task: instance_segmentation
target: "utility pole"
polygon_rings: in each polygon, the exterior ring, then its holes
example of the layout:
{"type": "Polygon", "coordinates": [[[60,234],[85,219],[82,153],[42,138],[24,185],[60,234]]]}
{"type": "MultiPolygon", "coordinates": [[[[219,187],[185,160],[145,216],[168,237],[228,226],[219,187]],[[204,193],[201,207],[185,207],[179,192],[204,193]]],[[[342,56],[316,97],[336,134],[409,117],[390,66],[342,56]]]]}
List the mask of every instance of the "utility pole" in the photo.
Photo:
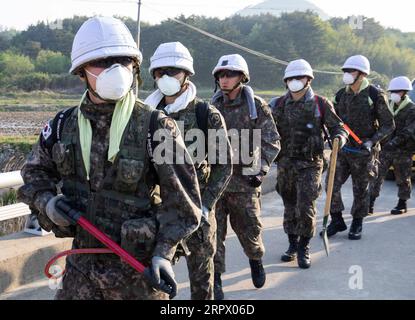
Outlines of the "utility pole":
{"type": "Polygon", "coordinates": [[[137,19],[137,44],[139,50],[140,48],[140,17],[141,5],[142,1],[140,0],[139,0],[137,4],[138,4],[137,19]]]}
{"type": "MultiPolygon", "coordinates": [[[[140,49],[140,34],[141,30],[140,25],[140,18],[141,4],[141,0],[138,0],[137,6],[138,4],[137,19],[137,47],[139,51],[140,49]]],[[[137,97],[138,95],[139,87],[136,79],[136,84],[135,93],[137,97]]]]}

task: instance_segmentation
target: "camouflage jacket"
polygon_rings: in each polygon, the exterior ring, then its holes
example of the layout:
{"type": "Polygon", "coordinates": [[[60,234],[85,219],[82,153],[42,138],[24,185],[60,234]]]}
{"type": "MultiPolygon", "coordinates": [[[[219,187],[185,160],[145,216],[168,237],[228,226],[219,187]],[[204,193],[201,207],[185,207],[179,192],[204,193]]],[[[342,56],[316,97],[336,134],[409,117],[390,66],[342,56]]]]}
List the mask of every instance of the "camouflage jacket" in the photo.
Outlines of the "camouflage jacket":
{"type": "MultiPolygon", "coordinates": [[[[280,151],[280,138],[269,107],[262,98],[255,96],[255,104],[257,112],[257,119],[251,119],[247,102],[245,97],[241,91],[237,97],[231,101],[226,101],[226,95],[218,99],[214,104],[224,117],[233,150],[233,174],[226,192],[252,192],[256,189],[249,184],[249,176],[244,172],[244,168],[248,168],[253,167],[253,163],[266,175],[269,171],[271,166],[280,151]],[[253,141],[254,129],[260,133],[260,138],[259,145],[254,146],[253,141]],[[244,155],[248,152],[253,159],[252,163],[244,163],[244,155]],[[247,137],[246,132],[249,132],[249,140],[242,137],[247,137]]],[[[256,191],[260,191],[259,187],[256,191]]]]}
{"type": "MultiPolygon", "coordinates": [[[[230,143],[228,139],[226,125],[224,120],[220,112],[215,107],[196,98],[184,109],[176,113],[170,113],[169,116],[174,119],[177,123],[189,152],[196,159],[195,164],[202,195],[202,204],[210,210],[214,208],[217,201],[221,196],[229,183],[232,173],[232,159],[230,143]],[[194,128],[202,130],[203,135],[217,133],[220,138],[207,140],[208,136],[203,139],[198,139],[195,147],[193,132],[194,128]],[[205,151],[201,158],[197,153],[200,146],[205,151]],[[206,124],[200,124],[199,121],[206,121],[206,124]],[[196,112],[196,108],[201,108],[201,111],[196,112]],[[199,145],[203,142],[203,146],[199,145]],[[197,119],[198,115],[200,119],[197,119]]],[[[163,99],[156,108],[161,110],[166,106],[163,99]]]]}
{"type": "MultiPolygon", "coordinates": [[[[361,88],[360,92],[355,94],[349,87],[341,89],[336,95],[334,103],[335,111],[345,124],[347,124],[360,139],[364,142],[368,140],[372,141],[374,145],[380,142],[393,132],[395,126],[392,114],[388,106],[388,101],[385,93],[381,90],[371,85],[361,88]],[[377,92],[375,101],[370,97],[370,90],[377,92]]],[[[360,146],[353,139],[349,139],[348,147],[356,147],[360,146]]]]}
{"type": "Polygon", "coordinates": [[[315,95],[311,87],[300,100],[294,101],[289,91],[285,96],[279,98],[275,98],[270,101],[270,106],[279,132],[281,136],[281,144],[282,146],[279,158],[283,157],[294,158],[299,160],[314,161],[323,158],[325,134],[323,130],[325,126],[328,130],[330,137],[341,136],[347,139],[348,135],[342,126],[342,122],[335,112],[332,104],[325,98],[315,95]]]}
{"type": "MultiPolygon", "coordinates": [[[[46,202],[57,193],[57,185],[61,182],[65,188],[65,177],[73,183],[78,183],[82,188],[87,187],[89,194],[99,195],[105,191],[105,194],[125,194],[125,199],[117,197],[117,205],[111,205],[111,199],[103,201],[85,199],[81,197],[81,202],[72,204],[79,209],[86,210],[85,214],[98,226],[102,225],[105,228],[112,226],[111,217],[114,216],[114,221],[139,217],[139,212],[133,208],[136,203],[147,204],[152,202],[151,193],[157,183],[160,187],[163,203],[158,208],[147,212],[156,217],[158,228],[156,242],[153,254],[171,260],[179,242],[190,234],[198,227],[201,217],[201,201],[198,182],[194,166],[190,164],[163,163],[159,164],[151,162],[148,147],[148,138],[145,132],[137,139],[140,133],[138,123],[142,117],[150,117],[151,109],[138,100],[124,134],[119,153],[120,159],[113,164],[107,161],[107,155],[109,143],[109,131],[114,105],[95,105],[87,99],[80,108],[83,115],[90,120],[93,134],[90,161],[90,181],[86,180],[86,176],[80,168],[75,168],[76,174],[70,174],[71,166],[63,167],[52,154],[62,139],[70,122],[77,119],[75,111],[63,125],[62,137],[60,137],[62,111],[45,127],[27,160],[22,170],[24,185],[19,190],[19,198],[24,202],[40,210],[39,221],[44,229],[53,231],[59,237],[74,236],[74,247],[85,242],[86,235],[76,227],[64,228],[54,225],[45,213],[46,202]],[[134,185],[136,176],[131,170],[137,167],[122,163],[122,156],[135,153],[142,161],[144,166],[149,169],[141,172],[140,184],[134,185]],[[106,216],[99,215],[89,216],[91,206],[106,212],[106,216]],[[126,150],[127,141],[136,141],[137,146],[130,144],[126,150]],[[63,177],[62,172],[68,171],[68,176],[63,177]],[[123,208],[116,208],[119,204],[123,208]]],[[[187,154],[185,146],[174,121],[160,112],[156,120],[158,129],[165,129],[171,136],[175,143],[176,148],[187,154]]],[[[80,158],[80,148],[75,145],[73,155],[76,160],[80,158]]],[[[120,231],[111,229],[113,240],[119,241],[118,236],[120,231]]],[[[66,188],[78,193],[77,188],[66,188]]],[[[66,197],[65,189],[61,191],[66,197]]]]}
{"type": "Polygon", "coordinates": [[[396,151],[406,152],[415,152],[415,103],[411,102],[407,105],[395,115],[394,114],[394,119],[396,127],[393,133],[387,138],[383,141],[382,145],[386,145],[388,142],[393,140],[393,143],[397,146],[396,151]]]}

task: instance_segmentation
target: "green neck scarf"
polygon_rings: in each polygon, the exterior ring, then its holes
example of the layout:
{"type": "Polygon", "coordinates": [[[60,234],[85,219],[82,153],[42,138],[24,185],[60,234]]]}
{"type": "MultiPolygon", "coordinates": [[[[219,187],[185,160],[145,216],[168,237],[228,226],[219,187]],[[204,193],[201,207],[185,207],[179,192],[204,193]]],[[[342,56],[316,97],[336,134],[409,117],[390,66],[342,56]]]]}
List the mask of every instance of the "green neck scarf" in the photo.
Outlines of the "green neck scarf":
{"type": "Polygon", "coordinates": [[[394,116],[395,116],[409,104],[412,103],[412,102],[409,96],[407,95],[406,95],[404,100],[400,103],[399,107],[395,110],[394,111],[395,105],[394,101],[393,103],[392,101],[389,105],[390,110],[394,116]]]}
{"type": "MultiPolygon", "coordinates": [[[[362,92],[364,90],[368,87],[369,87],[370,83],[368,79],[367,78],[363,78],[360,88],[358,93],[362,92]]],[[[348,84],[347,89],[348,91],[352,91],[350,84],[349,86],[348,84]]]]}
{"type": "MultiPolygon", "coordinates": [[[[125,96],[125,97],[117,102],[112,117],[110,129],[109,147],[108,154],[108,161],[113,163],[118,153],[122,137],[125,129],[130,119],[136,100],[136,98],[132,90],[125,96]]],[[[88,180],[89,180],[90,166],[90,156],[92,140],[92,128],[89,120],[81,112],[80,108],[87,95],[88,89],[82,96],[78,109],[78,119],[79,137],[83,160],[88,180]]]]}

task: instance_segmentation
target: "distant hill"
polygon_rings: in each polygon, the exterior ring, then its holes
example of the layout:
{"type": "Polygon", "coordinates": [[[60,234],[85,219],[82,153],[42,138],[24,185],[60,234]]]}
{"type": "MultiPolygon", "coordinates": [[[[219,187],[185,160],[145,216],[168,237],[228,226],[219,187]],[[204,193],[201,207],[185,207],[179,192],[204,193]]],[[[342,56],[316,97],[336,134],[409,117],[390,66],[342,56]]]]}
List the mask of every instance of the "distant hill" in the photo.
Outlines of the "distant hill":
{"type": "Polygon", "coordinates": [[[244,16],[248,16],[264,14],[268,13],[274,15],[278,17],[283,13],[291,13],[297,11],[304,12],[308,10],[312,11],[318,14],[322,20],[326,20],[330,19],[330,16],[317,6],[309,1],[303,0],[268,0],[255,5],[249,6],[235,13],[237,15],[244,16]]]}

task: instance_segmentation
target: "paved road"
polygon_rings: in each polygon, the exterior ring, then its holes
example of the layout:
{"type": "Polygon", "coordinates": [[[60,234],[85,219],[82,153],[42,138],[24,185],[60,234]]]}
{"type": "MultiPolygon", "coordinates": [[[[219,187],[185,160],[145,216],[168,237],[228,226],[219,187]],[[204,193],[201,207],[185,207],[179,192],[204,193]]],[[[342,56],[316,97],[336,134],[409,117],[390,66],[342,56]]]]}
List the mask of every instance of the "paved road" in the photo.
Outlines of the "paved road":
{"type": "MultiPolygon", "coordinates": [[[[263,199],[264,238],[267,251],[264,260],[267,276],[267,282],[264,288],[257,290],[251,284],[249,264],[233,231],[229,235],[227,241],[227,250],[228,272],[223,275],[225,295],[227,299],[400,299],[415,299],[415,209],[411,209],[409,213],[402,216],[394,217],[389,214],[390,209],[396,205],[396,189],[394,182],[386,181],[381,197],[375,205],[375,215],[366,219],[362,241],[351,241],[347,239],[347,231],[331,239],[331,254],[328,259],[325,255],[323,244],[319,236],[312,240],[312,268],[308,270],[300,270],[295,263],[281,263],[279,258],[287,246],[287,240],[282,228],[282,216],[283,210],[281,198],[274,192],[266,195],[263,199]]],[[[48,288],[47,281],[40,281],[7,294],[3,294],[0,299],[52,299],[54,292],[48,288]]],[[[177,299],[189,299],[189,286],[185,264],[182,260],[175,269],[179,286],[179,294],[177,299]]],[[[352,201],[350,180],[344,189],[344,199],[346,206],[345,216],[349,226],[351,218],[349,212],[352,201]]],[[[318,201],[319,213],[318,225],[320,231],[324,197],[318,201]]]]}

